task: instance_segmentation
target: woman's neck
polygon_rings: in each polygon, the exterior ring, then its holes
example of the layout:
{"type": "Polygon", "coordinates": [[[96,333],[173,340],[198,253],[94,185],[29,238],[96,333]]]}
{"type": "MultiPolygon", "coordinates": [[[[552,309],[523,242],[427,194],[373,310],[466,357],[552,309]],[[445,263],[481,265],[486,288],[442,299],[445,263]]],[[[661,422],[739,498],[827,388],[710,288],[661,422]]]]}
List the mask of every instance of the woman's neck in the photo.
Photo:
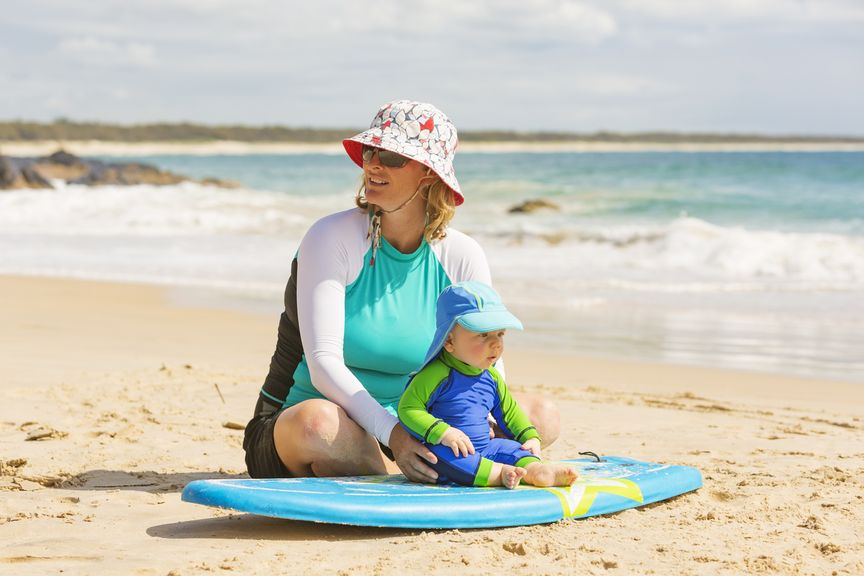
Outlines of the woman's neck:
{"type": "Polygon", "coordinates": [[[381,218],[381,233],[390,245],[400,252],[408,254],[415,251],[421,244],[425,227],[425,201],[417,197],[415,206],[409,205],[396,212],[383,214],[381,218]]]}

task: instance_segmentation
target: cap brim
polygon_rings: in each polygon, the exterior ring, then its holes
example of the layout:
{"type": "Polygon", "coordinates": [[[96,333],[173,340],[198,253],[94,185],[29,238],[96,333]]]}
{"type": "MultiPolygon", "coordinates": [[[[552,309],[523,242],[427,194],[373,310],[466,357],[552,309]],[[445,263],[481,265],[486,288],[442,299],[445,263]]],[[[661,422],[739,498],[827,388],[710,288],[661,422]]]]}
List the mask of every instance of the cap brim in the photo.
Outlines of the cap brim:
{"type": "Polygon", "coordinates": [[[506,310],[485,310],[485,311],[469,313],[459,317],[456,323],[473,332],[490,332],[503,329],[515,329],[522,330],[524,325],[512,314],[506,310]]]}

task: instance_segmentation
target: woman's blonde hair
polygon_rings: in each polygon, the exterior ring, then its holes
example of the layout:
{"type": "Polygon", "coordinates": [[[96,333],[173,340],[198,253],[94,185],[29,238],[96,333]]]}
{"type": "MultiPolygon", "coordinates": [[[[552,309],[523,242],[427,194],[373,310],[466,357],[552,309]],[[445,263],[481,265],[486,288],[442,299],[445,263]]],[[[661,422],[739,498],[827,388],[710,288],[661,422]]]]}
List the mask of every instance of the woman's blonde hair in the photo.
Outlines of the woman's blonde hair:
{"type": "MultiPolygon", "coordinates": [[[[433,172],[435,178],[434,182],[421,191],[421,197],[426,198],[426,224],[424,230],[424,237],[428,244],[446,237],[446,229],[455,214],[455,201],[453,191],[433,172]]],[[[361,183],[355,198],[356,205],[362,209],[368,211],[370,206],[365,197],[365,179],[361,177],[361,183]]]]}

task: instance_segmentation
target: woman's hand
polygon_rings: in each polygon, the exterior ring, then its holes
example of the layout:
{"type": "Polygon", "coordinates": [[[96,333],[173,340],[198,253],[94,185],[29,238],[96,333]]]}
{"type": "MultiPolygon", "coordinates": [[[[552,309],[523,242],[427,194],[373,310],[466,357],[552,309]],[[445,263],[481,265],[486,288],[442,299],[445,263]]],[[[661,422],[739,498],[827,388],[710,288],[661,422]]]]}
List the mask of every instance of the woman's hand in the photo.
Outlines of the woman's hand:
{"type": "Polygon", "coordinates": [[[439,443],[450,448],[456,457],[463,456],[467,456],[470,454],[474,454],[475,450],[470,440],[465,433],[455,427],[451,426],[444,433],[441,438],[439,443]]]}
{"type": "Polygon", "coordinates": [[[434,483],[439,476],[426,462],[437,463],[437,457],[425,446],[408,433],[401,424],[396,424],[390,433],[389,446],[400,469],[408,479],[415,482],[434,483]]]}
{"type": "Polygon", "coordinates": [[[541,441],[535,437],[528,440],[520,446],[522,449],[531,452],[535,457],[541,458],[541,441]]]}

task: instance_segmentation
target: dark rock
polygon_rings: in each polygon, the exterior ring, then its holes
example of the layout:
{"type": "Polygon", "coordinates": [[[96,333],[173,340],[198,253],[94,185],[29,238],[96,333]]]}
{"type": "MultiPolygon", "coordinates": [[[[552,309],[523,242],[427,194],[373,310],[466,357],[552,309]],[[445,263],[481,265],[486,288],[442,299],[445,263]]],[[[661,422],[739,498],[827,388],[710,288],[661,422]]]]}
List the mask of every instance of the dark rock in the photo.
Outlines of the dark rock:
{"type": "Polygon", "coordinates": [[[69,182],[73,181],[87,174],[91,169],[90,165],[97,161],[92,161],[88,162],[78,157],[64,151],[60,150],[45,158],[39,158],[35,160],[34,167],[42,176],[48,179],[62,180],[69,182]]]}
{"type": "Polygon", "coordinates": [[[176,184],[188,180],[188,178],[160,170],[153,166],[139,163],[117,164],[107,164],[100,162],[92,162],[87,173],[73,180],[69,183],[93,186],[98,185],[135,185],[139,184],[166,185],[176,184]]]}
{"type": "MultiPolygon", "coordinates": [[[[161,170],[155,166],[139,163],[108,163],[100,161],[80,158],[61,149],[49,156],[35,159],[15,158],[0,156],[0,189],[31,188],[51,188],[50,180],[62,180],[68,183],[91,186],[108,185],[136,185],[140,184],[159,185],[171,185],[190,180],[184,176],[161,170]]],[[[200,181],[204,184],[230,188],[240,187],[238,183],[211,178],[200,181]]]]}
{"type": "Polygon", "coordinates": [[[543,199],[532,199],[523,202],[510,208],[507,212],[512,213],[532,213],[542,209],[548,209],[556,211],[560,211],[560,206],[550,201],[543,199]]]}
{"type": "Polygon", "coordinates": [[[25,160],[18,160],[0,155],[0,189],[41,188],[51,188],[50,182],[35,170],[31,163],[25,160]]]}
{"type": "Polygon", "coordinates": [[[21,168],[21,174],[27,183],[26,187],[33,188],[53,188],[50,182],[38,172],[34,166],[25,166],[21,168]]]}
{"type": "Polygon", "coordinates": [[[66,166],[74,166],[84,164],[82,159],[61,149],[47,157],[47,161],[50,163],[66,166]]]}
{"type": "Polygon", "coordinates": [[[230,189],[240,188],[244,185],[238,182],[230,180],[225,180],[213,177],[207,177],[199,181],[201,184],[223,188],[230,189]]]}
{"type": "Polygon", "coordinates": [[[0,156],[0,188],[6,189],[11,187],[16,182],[19,175],[19,172],[8,158],[4,156],[0,156]]]}

